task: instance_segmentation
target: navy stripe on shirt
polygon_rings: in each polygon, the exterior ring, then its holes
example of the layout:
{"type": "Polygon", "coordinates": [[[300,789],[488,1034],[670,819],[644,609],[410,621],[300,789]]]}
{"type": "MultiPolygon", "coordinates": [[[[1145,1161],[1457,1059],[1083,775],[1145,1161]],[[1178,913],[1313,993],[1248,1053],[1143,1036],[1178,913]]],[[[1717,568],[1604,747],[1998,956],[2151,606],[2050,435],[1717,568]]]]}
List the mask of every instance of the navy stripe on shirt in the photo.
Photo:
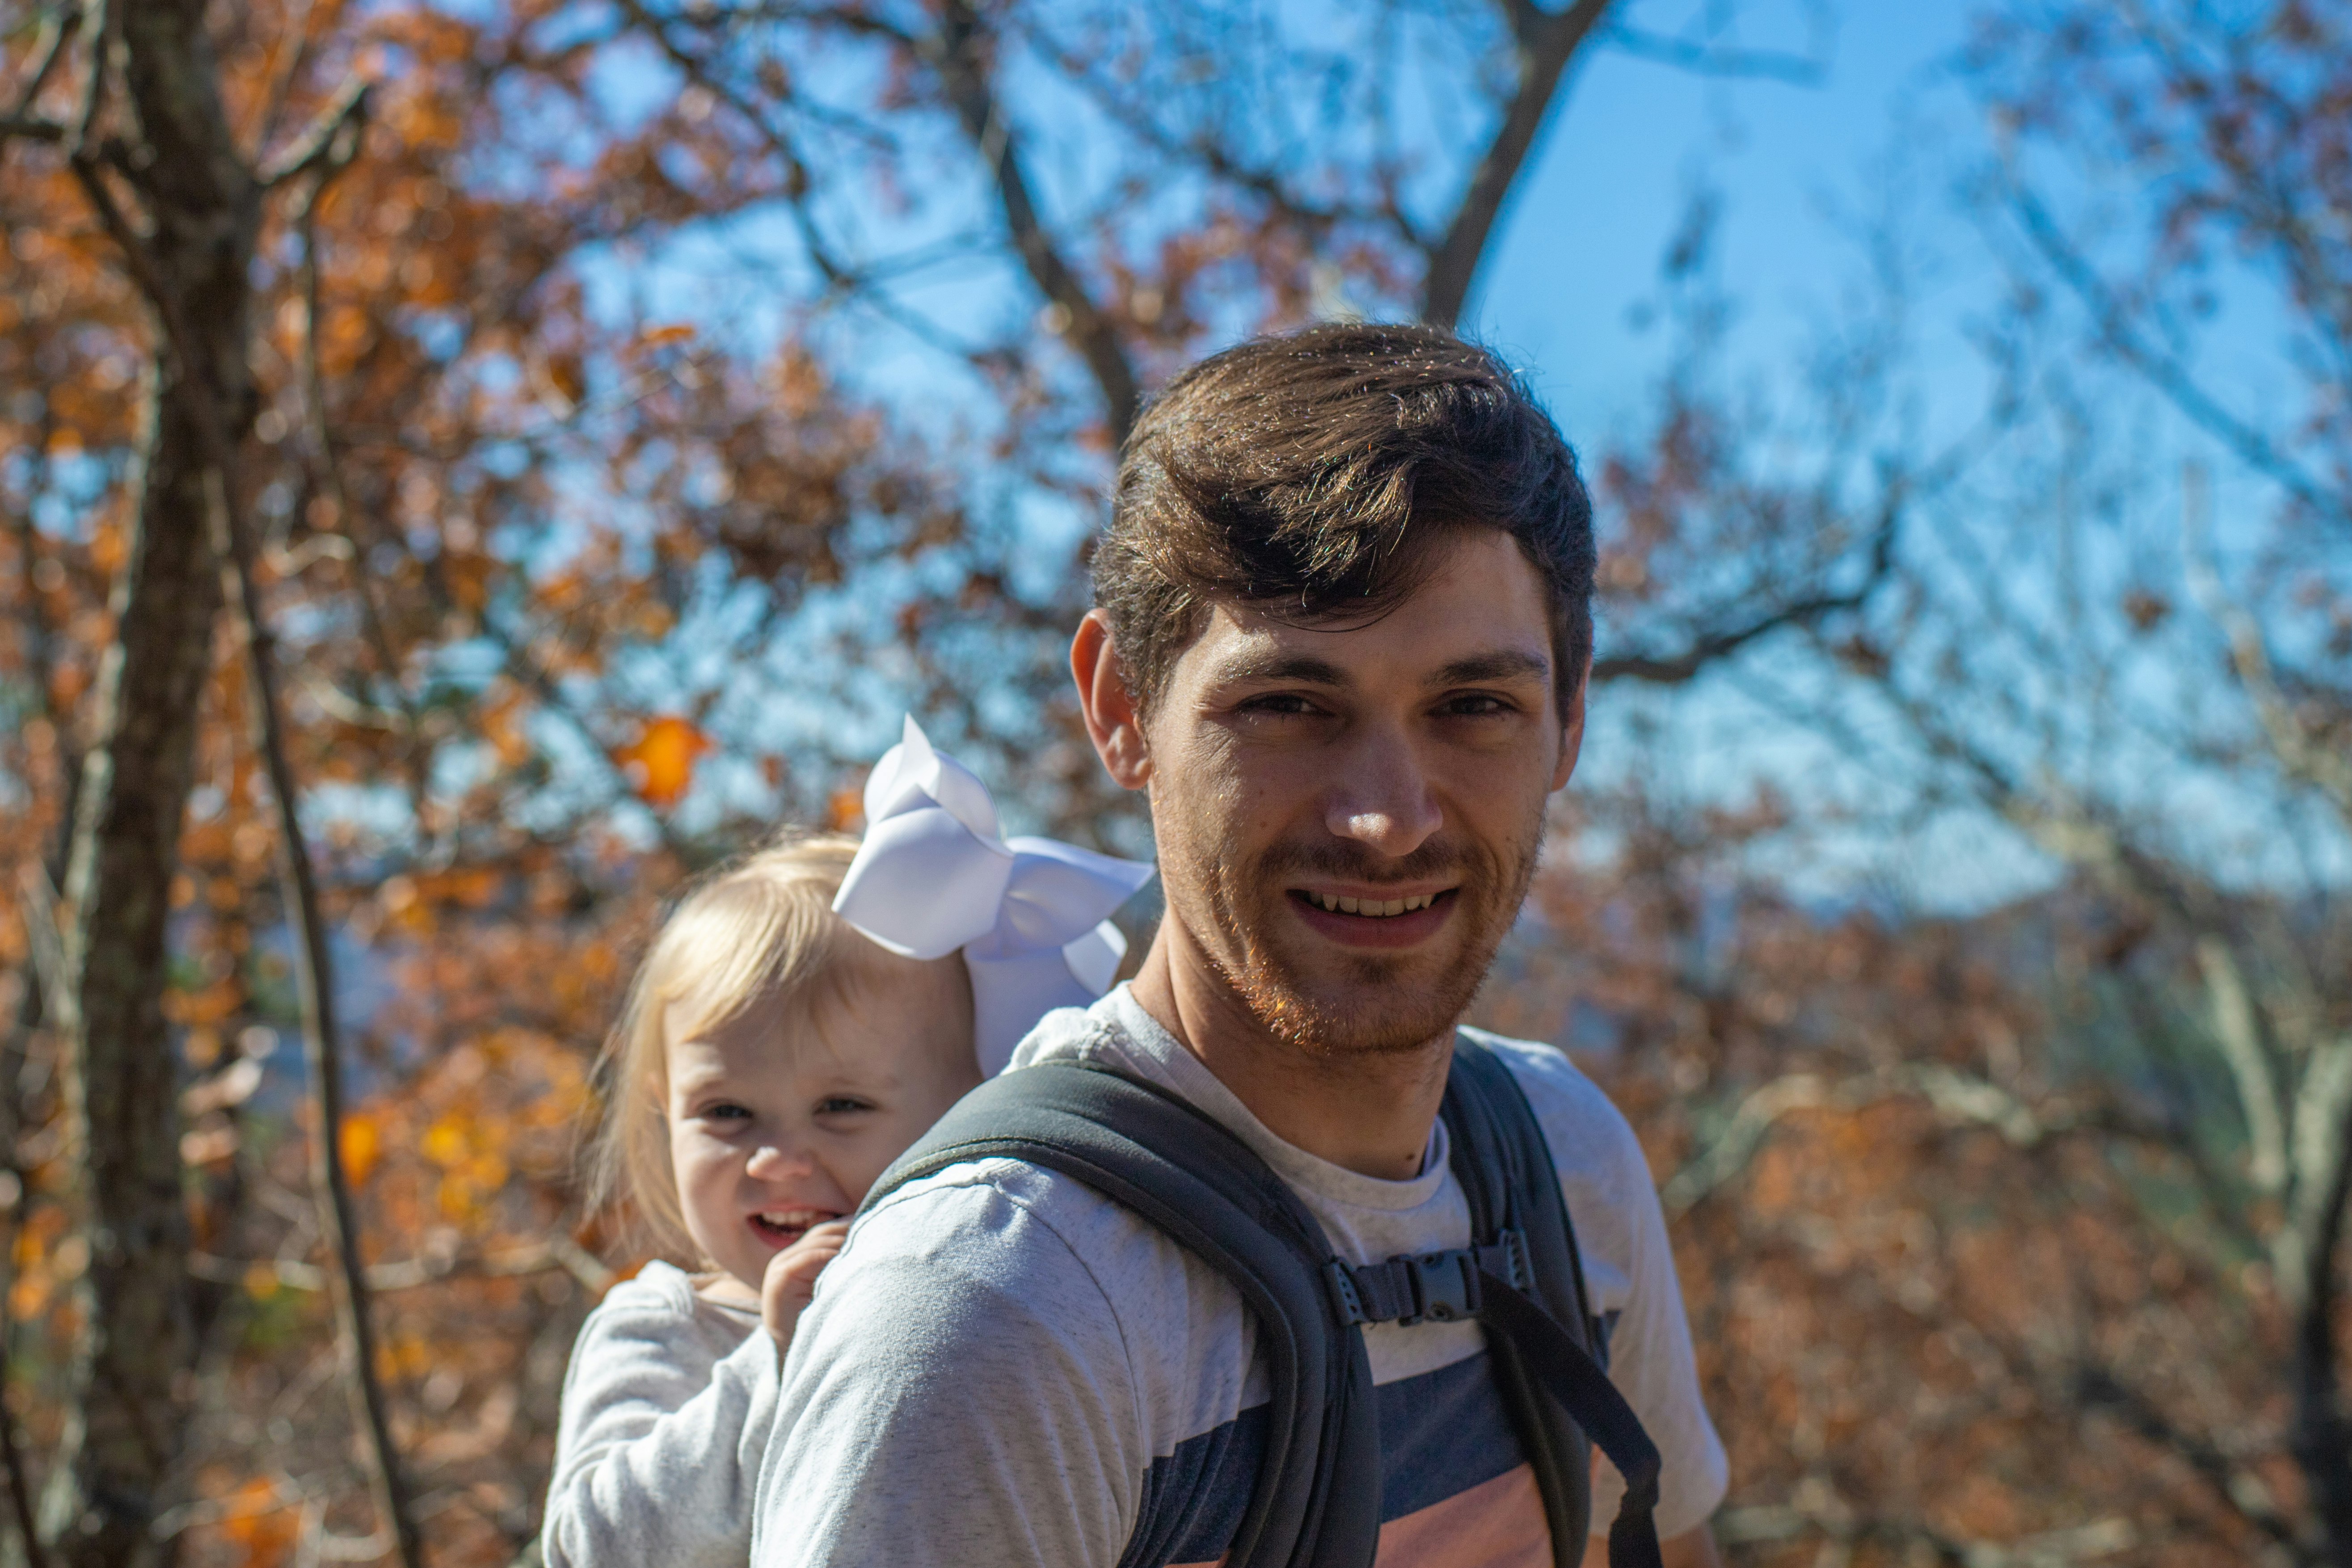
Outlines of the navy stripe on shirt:
{"type": "MultiPolygon", "coordinates": [[[[1381,1452],[1383,1524],[1423,1510],[1509,1472],[1524,1462],[1521,1450],[1483,1352],[1429,1373],[1379,1385],[1375,1391],[1381,1452]]],[[[1243,1519],[1263,1456],[1267,1407],[1260,1404],[1211,1431],[1182,1441],[1172,1454],[1157,1458],[1144,1479],[1142,1504],[1120,1568],[1164,1568],[1165,1564],[1213,1563],[1225,1555],[1243,1519]]]]}

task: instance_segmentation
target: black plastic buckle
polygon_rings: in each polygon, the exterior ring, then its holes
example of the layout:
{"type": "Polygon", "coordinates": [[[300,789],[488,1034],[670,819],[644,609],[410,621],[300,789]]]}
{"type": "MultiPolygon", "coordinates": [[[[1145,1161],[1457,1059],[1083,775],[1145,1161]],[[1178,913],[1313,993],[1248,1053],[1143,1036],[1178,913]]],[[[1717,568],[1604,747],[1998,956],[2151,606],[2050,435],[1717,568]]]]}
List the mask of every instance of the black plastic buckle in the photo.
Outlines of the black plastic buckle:
{"type": "Polygon", "coordinates": [[[1507,1229],[1499,1233],[1497,1242],[1503,1250],[1508,1267],[1505,1278],[1516,1289],[1526,1292],[1533,1288],[1534,1271],[1525,1236],[1517,1230],[1507,1229]]]}
{"type": "Polygon", "coordinates": [[[1345,1264],[1335,1258],[1327,1262],[1324,1271],[1347,1322],[1350,1324],[1361,1323],[1369,1321],[1352,1270],[1345,1264]]]}
{"type": "Polygon", "coordinates": [[[1475,1319],[1481,1302],[1475,1255],[1465,1248],[1409,1257],[1402,1259],[1412,1300],[1413,1312],[1399,1321],[1408,1326],[1424,1320],[1444,1322],[1475,1319]]]}

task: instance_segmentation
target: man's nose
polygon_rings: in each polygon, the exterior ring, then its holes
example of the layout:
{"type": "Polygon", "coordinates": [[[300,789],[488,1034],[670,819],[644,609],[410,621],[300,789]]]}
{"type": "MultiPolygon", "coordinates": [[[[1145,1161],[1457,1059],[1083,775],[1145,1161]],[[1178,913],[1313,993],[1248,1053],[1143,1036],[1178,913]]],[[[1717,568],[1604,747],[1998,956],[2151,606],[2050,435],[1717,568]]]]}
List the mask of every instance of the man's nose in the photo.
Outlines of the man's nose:
{"type": "Polygon", "coordinates": [[[1357,743],[1340,762],[1326,809],[1327,828],[1335,837],[1359,841],[1385,858],[1402,858],[1416,850],[1440,829],[1443,818],[1426,772],[1410,736],[1396,727],[1367,724],[1360,732],[1357,743]]]}

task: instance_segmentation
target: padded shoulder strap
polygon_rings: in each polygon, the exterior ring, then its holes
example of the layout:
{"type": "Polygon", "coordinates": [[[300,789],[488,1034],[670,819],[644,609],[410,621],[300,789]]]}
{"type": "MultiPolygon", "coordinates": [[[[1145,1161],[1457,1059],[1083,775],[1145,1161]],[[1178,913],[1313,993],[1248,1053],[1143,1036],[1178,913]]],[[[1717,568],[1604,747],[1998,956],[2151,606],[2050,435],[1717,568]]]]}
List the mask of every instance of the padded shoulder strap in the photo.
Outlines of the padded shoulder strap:
{"type": "MultiPolygon", "coordinates": [[[[1474,1244],[1486,1246],[1507,1229],[1525,1237],[1533,1278],[1531,1294],[1547,1313],[1596,1360],[1603,1354],[1590,1330],[1592,1320],[1577,1245],[1548,1145],[1523,1091],[1503,1060],[1466,1035],[1458,1035],[1442,1114],[1448,1127],[1452,1168],[1463,1184],[1471,1212],[1474,1244]]],[[[1580,1426],[1542,1387],[1520,1346],[1491,1326],[1486,1337],[1499,1390],[1540,1488],[1557,1568],[1576,1568],[1582,1561],[1591,1519],[1590,1440],[1580,1426]]]]}
{"type": "Polygon", "coordinates": [[[1319,1262],[1329,1251],[1318,1222],[1255,1152],[1216,1122],[1160,1089],[1097,1065],[1055,1060],[992,1078],[968,1095],[875,1184],[860,1214],[910,1181],[971,1161],[1009,1157],[1069,1176],[1138,1213],[1231,1281],[1257,1321],[1271,1382],[1265,1458],[1226,1561],[1234,1568],[1370,1568],[1375,1555],[1380,1509],[1379,1442],[1369,1367],[1360,1335],[1341,1329],[1332,1314],[1319,1262]]]}

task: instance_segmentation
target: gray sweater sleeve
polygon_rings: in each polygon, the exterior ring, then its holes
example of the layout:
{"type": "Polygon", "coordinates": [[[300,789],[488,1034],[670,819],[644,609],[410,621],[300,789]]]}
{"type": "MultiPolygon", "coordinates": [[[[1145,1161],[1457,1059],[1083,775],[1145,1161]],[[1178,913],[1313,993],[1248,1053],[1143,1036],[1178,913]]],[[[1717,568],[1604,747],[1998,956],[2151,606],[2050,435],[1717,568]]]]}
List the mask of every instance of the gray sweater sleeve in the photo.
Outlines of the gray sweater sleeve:
{"type": "Polygon", "coordinates": [[[866,1217],[822,1281],[794,1335],[777,1426],[759,1478],[753,1568],[1113,1568],[1127,1543],[1150,1458],[1118,1324],[1103,1291],[1065,1243],[1040,1221],[986,1188],[950,1188],[895,1200],[866,1217]]]}
{"type": "Polygon", "coordinates": [[[779,1357],[772,1339],[755,1327],[721,1355],[739,1327],[667,1299],[674,1294],[640,1280],[615,1289],[584,1324],[566,1376],[554,1468],[541,1535],[547,1568],[742,1568],[750,1553],[751,1488],[777,1401],[779,1357]]]}

